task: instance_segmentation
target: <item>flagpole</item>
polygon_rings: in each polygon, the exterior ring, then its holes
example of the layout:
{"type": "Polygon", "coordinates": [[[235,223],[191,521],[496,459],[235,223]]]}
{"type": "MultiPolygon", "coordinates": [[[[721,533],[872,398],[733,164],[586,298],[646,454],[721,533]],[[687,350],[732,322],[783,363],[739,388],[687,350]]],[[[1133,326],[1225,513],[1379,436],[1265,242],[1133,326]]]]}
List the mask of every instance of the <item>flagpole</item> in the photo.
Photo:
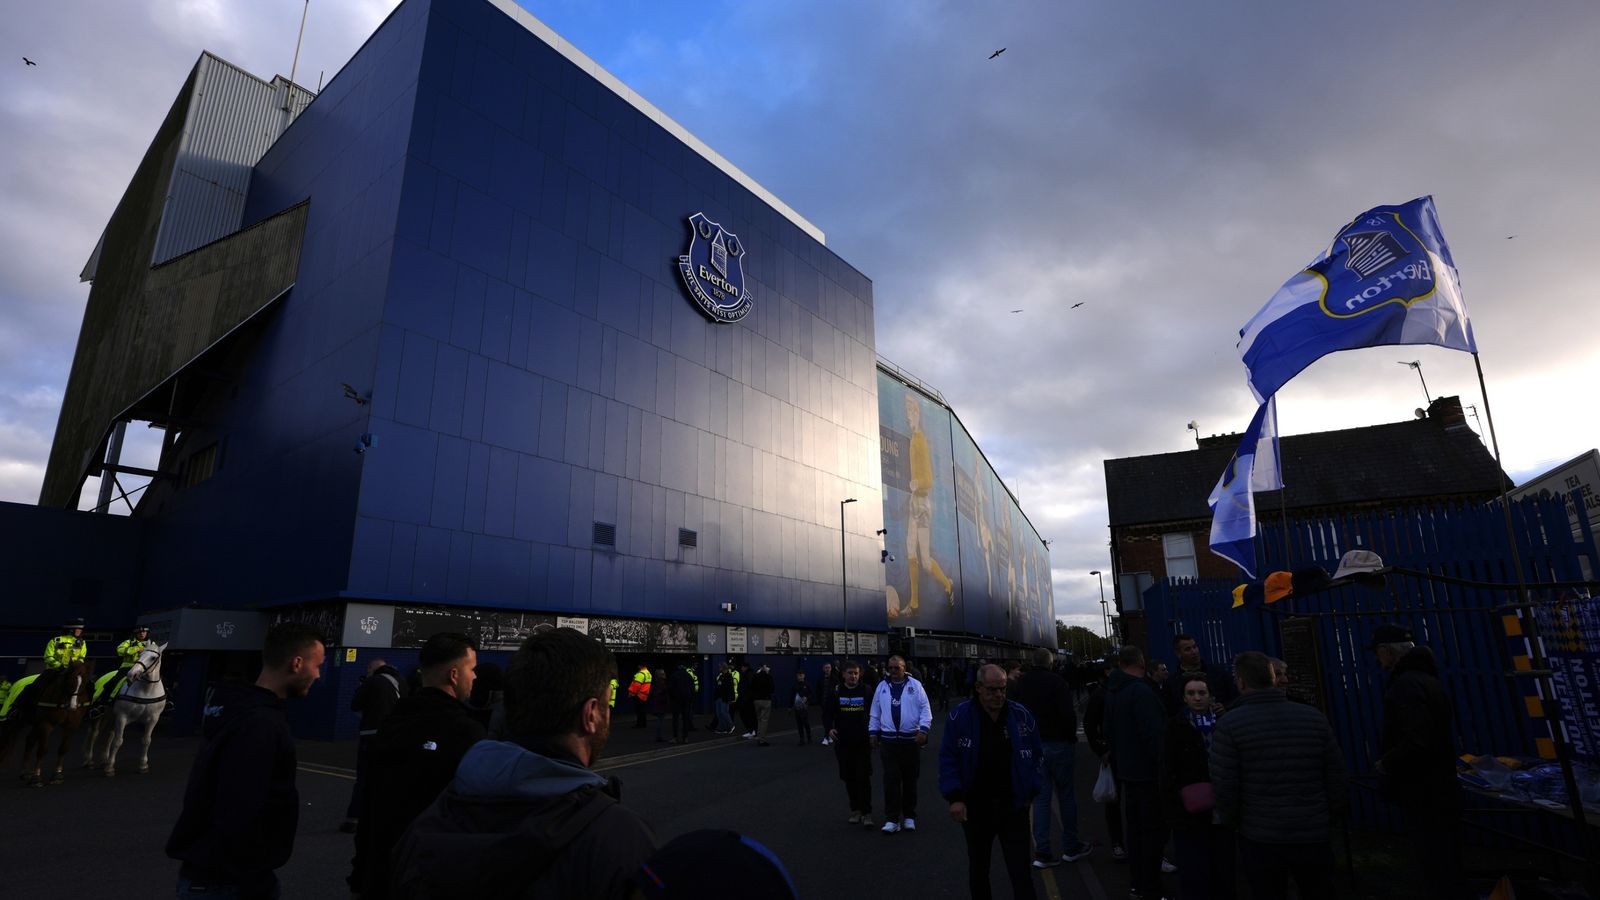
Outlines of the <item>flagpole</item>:
{"type": "MultiPolygon", "coordinates": [[[[1543,707],[1551,726],[1552,740],[1565,785],[1570,809],[1584,844],[1590,840],[1583,802],[1579,794],[1569,748],[1564,738],[1564,725],[1559,699],[1555,693],[1551,670],[1543,652],[1537,620],[1522,564],[1511,513],[1509,491],[1502,491],[1500,497],[1512,563],[1515,570],[1520,604],[1529,611],[1522,624],[1530,649],[1532,667],[1542,681],[1551,701],[1543,707]]],[[[1503,477],[1504,469],[1480,358],[1475,349],[1471,354],[1475,365],[1498,476],[1503,477]]],[[[1599,856],[1591,856],[1588,866],[1588,887],[1591,891],[1597,888],[1596,860],[1599,856]]]]}

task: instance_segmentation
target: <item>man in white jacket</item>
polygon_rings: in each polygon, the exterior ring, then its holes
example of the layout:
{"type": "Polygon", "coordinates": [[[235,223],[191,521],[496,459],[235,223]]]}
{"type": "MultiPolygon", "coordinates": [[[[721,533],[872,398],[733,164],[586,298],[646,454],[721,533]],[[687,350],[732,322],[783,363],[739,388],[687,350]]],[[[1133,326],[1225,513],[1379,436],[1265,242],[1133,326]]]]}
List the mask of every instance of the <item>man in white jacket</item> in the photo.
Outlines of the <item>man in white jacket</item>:
{"type": "Polygon", "coordinates": [[[922,684],[907,673],[905,660],[899,656],[891,656],[886,664],[887,676],[877,687],[870,710],[868,730],[873,748],[880,750],[883,767],[885,820],[881,833],[890,834],[902,831],[914,831],[916,827],[917,784],[920,773],[920,749],[926,745],[931,724],[931,707],[922,684]]]}

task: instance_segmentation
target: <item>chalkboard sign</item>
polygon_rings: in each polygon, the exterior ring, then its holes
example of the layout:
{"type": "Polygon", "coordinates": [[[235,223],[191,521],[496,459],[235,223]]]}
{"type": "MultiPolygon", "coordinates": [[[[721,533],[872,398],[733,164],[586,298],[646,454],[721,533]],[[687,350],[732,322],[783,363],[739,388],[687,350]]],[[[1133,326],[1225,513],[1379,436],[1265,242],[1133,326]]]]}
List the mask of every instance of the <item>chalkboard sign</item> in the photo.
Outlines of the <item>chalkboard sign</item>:
{"type": "Polygon", "coordinates": [[[1313,705],[1326,712],[1326,705],[1322,687],[1323,678],[1317,646],[1316,621],[1314,617],[1301,616],[1280,618],[1279,627],[1283,661],[1287,664],[1289,684],[1287,691],[1289,698],[1313,705]]]}

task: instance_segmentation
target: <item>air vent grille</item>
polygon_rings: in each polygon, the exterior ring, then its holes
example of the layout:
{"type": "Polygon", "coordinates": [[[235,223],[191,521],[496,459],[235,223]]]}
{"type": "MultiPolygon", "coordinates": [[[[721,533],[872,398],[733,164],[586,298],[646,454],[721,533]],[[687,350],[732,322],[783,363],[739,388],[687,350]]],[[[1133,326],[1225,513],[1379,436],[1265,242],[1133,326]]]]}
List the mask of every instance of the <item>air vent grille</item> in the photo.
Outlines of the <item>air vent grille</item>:
{"type": "Polygon", "coordinates": [[[610,546],[616,546],[616,527],[613,523],[593,522],[592,542],[597,545],[610,546]]]}
{"type": "Polygon", "coordinates": [[[678,529],[678,546],[693,548],[698,546],[698,535],[696,531],[682,528],[678,529]]]}

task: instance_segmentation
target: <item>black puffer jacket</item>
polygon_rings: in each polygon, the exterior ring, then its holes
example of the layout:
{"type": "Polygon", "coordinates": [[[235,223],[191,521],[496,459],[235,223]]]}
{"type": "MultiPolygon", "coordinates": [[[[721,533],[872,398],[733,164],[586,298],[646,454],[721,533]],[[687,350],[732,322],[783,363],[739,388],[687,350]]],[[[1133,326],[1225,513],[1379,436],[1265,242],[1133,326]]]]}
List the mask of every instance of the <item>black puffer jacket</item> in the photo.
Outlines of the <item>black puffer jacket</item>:
{"type": "Polygon", "coordinates": [[[1235,827],[1243,838],[1269,844],[1310,844],[1328,840],[1332,818],[1342,814],[1347,804],[1345,769],[1336,740],[1325,716],[1313,706],[1289,702],[1281,690],[1265,689],[1242,695],[1217,723],[1213,732],[1209,769],[1221,822],[1235,827]]]}
{"type": "Polygon", "coordinates": [[[1406,806],[1422,806],[1441,811],[1456,811],[1461,805],[1455,769],[1456,752],[1451,729],[1451,706],[1439,679],[1436,660],[1428,647],[1415,647],[1395,664],[1384,700],[1384,720],[1380,749],[1383,797],[1406,806]]]}

